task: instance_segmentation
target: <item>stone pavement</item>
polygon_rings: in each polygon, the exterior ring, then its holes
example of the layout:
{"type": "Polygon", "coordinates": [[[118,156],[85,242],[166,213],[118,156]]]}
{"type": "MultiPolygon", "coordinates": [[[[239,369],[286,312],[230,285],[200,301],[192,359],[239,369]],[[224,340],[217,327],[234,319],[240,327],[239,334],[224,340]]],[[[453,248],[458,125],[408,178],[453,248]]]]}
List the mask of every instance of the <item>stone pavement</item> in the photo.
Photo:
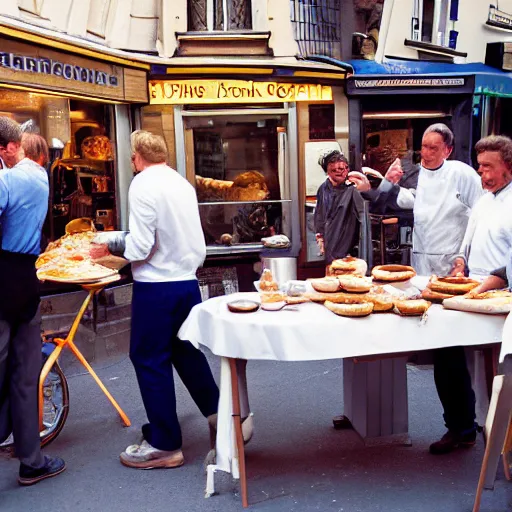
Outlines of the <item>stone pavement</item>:
{"type": "MultiPolygon", "coordinates": [[[[255,436],[247,448],[247,458],[251,511],[433,512],[471,512],[483,451],[483,442],[480,436],[476,447],[443,457],[434,457],[428,454],[428,445],[444,432],[431,369],[409,367],[410,419],[411,447],[365,447],[353,431],[334,431],[330,419],[342,411],[341,396],[341,361],[306,363],[254,362],[248,368],[250,398],[255,417],[255,436]]],[[[182,386],[178,384],[179,413],[183,429],[186,464],[180,469],[144,471],[131,470],[120,465],[118,455],[127,445],[137,440],[144,415],[134,373],[129,360],[125,358],[112,364],[107,361],[95,368],[132,420],[135,427],[123,428],[115,412],[88,375],[70,375],[71,411],[63,432],[46,451],[64,457],[69,467],[64,474],[30,488],[19,488],[16,482],[17,462],[0,455],[0,511],[5,512],[58,510],[64,512],[139,512],[193,512],[197,511],[232,512],[242,510],[237,484],[225,473],[216,478],[219,495],[204,499],[205,478],[201,462],[209,446],[207,425],[182,386]]],[[[512,510],[512,483],[507,483],[500,468],[495,491],[484,494],[481,512],[503,512],[512,510]]],[[[209,356],[215,375],[219,374],[218,358],[209,356]]]]}

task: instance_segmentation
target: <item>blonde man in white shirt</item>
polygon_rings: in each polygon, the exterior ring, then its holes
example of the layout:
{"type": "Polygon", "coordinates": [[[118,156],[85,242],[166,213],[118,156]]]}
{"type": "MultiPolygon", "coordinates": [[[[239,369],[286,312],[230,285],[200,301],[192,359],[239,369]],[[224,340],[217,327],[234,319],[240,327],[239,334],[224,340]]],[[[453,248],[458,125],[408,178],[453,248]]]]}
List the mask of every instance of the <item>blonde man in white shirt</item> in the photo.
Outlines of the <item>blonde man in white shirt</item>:
{"type": "MultiPolygon", "coordinates": [[[[177,333],[193,306],[202,301],[195,272],[205,259],[206,251],[195,191],[192,185],[166,164],[167,151],[164,139],[141,129],[132,134],[132,161],[139,174],[134,178],[129,191],[129,231],[124,240],[124,257],[132,262],[133,288],[130,357],[135,369],[148,419],[142,430],[144,439],[140,445],[130,445],[119,457],[125,466],[141,469],[180,467],[183,463],[181,431],[177,416],[173,371],[174,367],[203,415],[207,418],[211,426],[215,426],[219,392],[205,356],[188,342],[177,338],[177,333]]],[[[105,247],[97,246],[91,253],[93,258],[103,257],[106,253],[105,247]]],[[[115,247],[111,246],[111,252],[115,252],[115,247]]]]}

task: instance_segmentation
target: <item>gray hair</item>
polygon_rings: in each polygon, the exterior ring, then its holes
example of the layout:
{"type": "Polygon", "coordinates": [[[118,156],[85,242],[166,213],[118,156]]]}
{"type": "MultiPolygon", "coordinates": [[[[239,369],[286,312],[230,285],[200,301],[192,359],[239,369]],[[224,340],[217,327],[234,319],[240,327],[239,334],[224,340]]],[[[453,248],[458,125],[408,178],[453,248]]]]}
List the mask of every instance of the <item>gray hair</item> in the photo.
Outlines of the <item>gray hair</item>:
{"type": "Polygon", "coordinates": [[[425,130],[424,135],[431,133],[437,133],[442,137],[444,144],[450,148],[453,148],[454,144],[454,135],[448,126],[443,123],[436,123],[431,125],[425,130]]]}
{"type": "Polygon", "coordinates": [[[475,150],[478,155],[484,152],[499,152],[503,161],[509,170],[512,170],[512,141],[509,137],[503,136],[488,136],[478,141],[475,146],[475,150]]]}
{"type": "Polygon", "coordinates": [[[9,118],[4,116],[0,116],[0,146],[5,148],[10,142],[19,144],[21,140],[22,133],[19,124],[13,120],[9,118]]]}

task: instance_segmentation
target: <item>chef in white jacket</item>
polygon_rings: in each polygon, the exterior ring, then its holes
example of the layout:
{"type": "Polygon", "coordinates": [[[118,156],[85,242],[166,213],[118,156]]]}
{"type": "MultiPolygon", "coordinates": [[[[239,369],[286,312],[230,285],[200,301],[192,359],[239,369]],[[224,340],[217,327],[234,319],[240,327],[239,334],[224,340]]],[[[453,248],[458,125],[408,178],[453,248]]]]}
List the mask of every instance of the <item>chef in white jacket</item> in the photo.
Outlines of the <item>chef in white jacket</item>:
{"type": "Polygon", "coordinates": [[[459,256],[454,263],[452,274],[468,272],[470,277],[478,280],[482,280],[489,276],[494,269],[504,266],[512,247],[512,140],[504,136],[490,136],[480,140],[475,147],[483,189],[487,191],[478,201],[472,211],[461,248],[459,256]]]}
{"type": "MultiPolygon", "coordinates": [[[[412,264],[419,275],[448,275],[452,269],[453,262],[458,255],[466,230],[471,210],[483,193],[479,177],[475,170],[463,162],[447,159],[454,148],[454,135],[445,124],[437,123],[428,127],[422,138],[421,165],[416,188],[399,188],[396,200],[398,207],[414,210],[413,250],[412,264]]],[[[443,407],[445,424],[448,430],[440,439],[430,445],[430,452],[435,455],[447,454],[460,447],[469,447],[476,443],[475,404],[475,394],[472,387],[463,346],[456,346],[433,350],[435,384],[443,407]]],[[[403,175],[399,160],[395,160],[387,172],[385,185],[396,187],[403,175]]]]}
{"type": "MultiPolygon", "coordinates": [[[[413,247],[412,264],[418,275],[447,275],[451,270],[454,259],[458,256],[472,208],[483,193],[479,177],[472,167],[462,162],[454,160],[447,160],[453,150],[454,136],[451,130],[441,122],[428,127],[422,138],[421,157],[421,166],[416,189],[400,188],[396,203],[402,208],[413,209],[414,215],[413,247]]],[[[392,183],[397,183],[403,175],[398,159],[388,170],[386,177],[392,183]]]]}
{"type": "MultiPolygon", "coordinates": [[[[475,147],[483,189],[487,191],[477,202],[471,213],[459,256],[455,260],[451,275],[468,273],[471,278],[484,281],[495,269],[505,266],[512,251],[512,140],[503,136],[490,136],[480,140],[475,147]]],[[[476,417],[478,424],[484,425],[489,403],[485,365],[484,352],[479,350],[466,350],[467,363],[472,379],[472,385],[476,398],[476,417]]]]}

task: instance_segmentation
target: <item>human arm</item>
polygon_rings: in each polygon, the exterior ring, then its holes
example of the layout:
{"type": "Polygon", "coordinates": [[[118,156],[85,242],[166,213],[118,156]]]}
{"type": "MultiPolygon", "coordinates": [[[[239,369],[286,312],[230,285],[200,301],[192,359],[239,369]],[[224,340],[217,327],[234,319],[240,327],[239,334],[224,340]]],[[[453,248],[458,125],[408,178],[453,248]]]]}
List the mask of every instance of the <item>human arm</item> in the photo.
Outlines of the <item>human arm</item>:
{"type": "Polygon", "coordinates": [[[455,258],[453,262],[453,266],[450,275],[455,276],[459,274],[464,275],[467,268],[469,257],[477,222],[478,214],[478,205],[472,209],[471,213],[459,253],[455,258]]]}
{"type": "Polygon", "coordinates": [[[0,179],[0,217],[6,208],[8,203],[9,195],[7,186],[3,178],[1,176],[0,179]]]}
{"type": "Polygon", "coordinates": [[[463,163],[464,166],[459,183],[459,200],[469,208],[473,208],[475,204],[482,195],[483,191],[480,178],[473,168],[463,163]]]}
{"type": "Polygon", "coordinates": [[[150,193],[146,188],[134,180],[129,192],[129,206],[130,210],[129,221],[129,233],[125,239],[125,246],[124,257],[130,261],[144,261],[149,257],[156,243],[156,227],[157,219],[155,202],[150,193]]]}
{"type": "Polygon", "coordinates": [[[321,255],[325,254],[325,243],[324,239],[325,219],[325,211],[324,206],[323,195],[324,185],[321,185],[317,192],[317,201],[314,213],[314,224],[316,241],[321,255]]]}
{"type": "Polygon", "coordinates": [[[347,178],[351,183],[353,183],[356,188],[359,192],[367,192],[371,190],[371,185],[367,177],[362,173],[357,171],[353,171],[348,173],[347,178]]]}
{"type": "Polygon", "coordinates": [[[483,282],[468,293],[467,296],[471,297],[476,295],[490,290],[501,289],[506,287],[509,285],[506,271],[506,267],[501,267],[501,268],[494,270],[489,277],[486,278],[483,282]]]}

